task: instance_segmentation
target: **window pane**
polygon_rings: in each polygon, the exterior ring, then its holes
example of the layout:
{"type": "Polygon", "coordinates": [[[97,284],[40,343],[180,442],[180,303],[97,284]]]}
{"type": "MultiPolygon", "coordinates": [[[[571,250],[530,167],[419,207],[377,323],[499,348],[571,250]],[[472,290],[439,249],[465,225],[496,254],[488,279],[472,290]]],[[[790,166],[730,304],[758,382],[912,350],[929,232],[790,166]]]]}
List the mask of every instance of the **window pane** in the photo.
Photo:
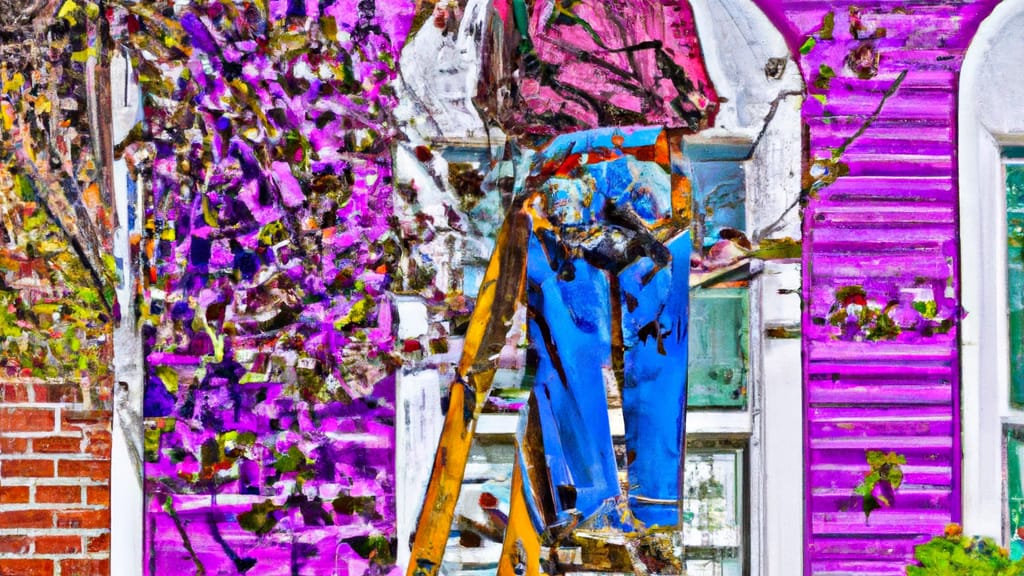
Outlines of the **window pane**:
{"type": "Polygon", "coordinates": [[[689,408],[726,408],[741,409],[746,406],[748,349],[748,285],[744,268],[726,272],[742,263],[742,253],[751,246],[743,233],[746,227],[745,182],[744,158],[749,151],[747,147],[724,143],[684,142],[678,169],[688,182],[692,195],[692,232],[695,243],[692,273],[713,276],[724,273],[704,288],[690,292],[688,391],[687,398],[689,408]]]}
{"type": "Polygon", "coordinates": [[[691,575],[724,576],[733,575],[739,576],[742,568],[743,520],[742,508],[744,483],[742,450],[721,451],[689,451],[686,456],[685,487],[683,502],[684,529],[683,534],[687,573],[691,575]]]}
{"type": "Polygon", "coordinates": [[[687,395],[689,407],[718,407],[745,408],[747,395],[747,369],[749,341],[749,291],[745,288],[721,288],[691,292],[690,299],[689,379],[687,395]]]}
{"type": "Polygon", "coordinates": [[[692,230],[695,246],[702,248],[705,254],[720,238],[721,231],[730,229],[742,231],[746,229],[745,202],[745,174],[743,159],[749,150],[747,146],[726,144],[684,143],[682,157],[678,159],[678,170],[688,180],[692,196],[693,225],[692,230]]]}
{"type": "Polygon", "coordinates": [[[1009,333],[1011,354],[1011,403],[1017,407],[1024,407],[1024,164],[1006,164],[1007,232],[1009,333]]]}
{"type": "MultiPolygon", "coordinates": [[[[688,445],[685,460],[685,474],[683,498],[683,541],[687,574],[691,576],[741,576],[746,535],[743,508],[745,486],[744,450],[729,441],[702,440],[688,445]]],[[[463,576],[494,573],[501,551],[501,534],[491,528],[493,515],[487,509],[497,510],[507,515],[514,448],[509,438],[493,438],[474,444],[456,511],[456,518],[444,559],[444,568],[447,574],[463,576]]],[[[580,550],[570,545],[561,547],[563,562],[571,563],[580,550]]],[[[626,468],[624,445],[618,442],[621,467],[626,468]]]]}

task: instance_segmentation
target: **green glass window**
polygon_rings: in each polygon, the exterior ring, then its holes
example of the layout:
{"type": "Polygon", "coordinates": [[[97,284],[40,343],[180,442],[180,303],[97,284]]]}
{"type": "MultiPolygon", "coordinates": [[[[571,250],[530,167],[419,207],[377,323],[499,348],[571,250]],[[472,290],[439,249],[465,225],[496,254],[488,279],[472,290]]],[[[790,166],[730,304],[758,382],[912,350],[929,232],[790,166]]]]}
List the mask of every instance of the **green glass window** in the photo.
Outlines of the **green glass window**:
{"type": "Polygon", "coordinates": [[[745,408],[747,395],[747,372],[749,341],[749,290],[745,288],[718,288],[690,292],[688,407],[694,408],[745,408]]]}
{"type": "MultiPolygon", "coordinates": [[[[742,409],[747,406],[747,370],[749,353],[749,293],[746,268],[740,268],[697,290],[690,291],[688,383],[688,407],[699,409],[717,408],[742,409]]],[[[746,176],[744,163],[749,150],[747,146],[726,143],[684,142],[676,170],[689,181],[691,192],[692,222],[691,228],[695,253],[701,258],[700,271],[717,268],[713,254],[730,243],[726,240],[746,229],[746,176]]]]}
{"type": "Polygon", "coordinates": [[[1004,426],[1004,433],[1006,484],[1004,488],[1007,504],[1006,517],[1008,521],[1008,527],[1011,558],[1016,561],[1024,557],[1024,508],[1024,474],[1021,469],[1024,464],[1024,427],[1018,426],[1004,426]]]}
{"type": "Polygon", "coordinates": [[[1013,407],[1024,408],[1024,156],[1019,156],[1015,159],[1008,159],[1006,165],[1007,261],[1008,300],[1010,351],[1010,399],[1013,407]]]}
{"type": "MultiPolygon", "coordinates": [[[[1024,147],[1010,147],[1003,150],[1005,178],[1007,237],[1007,303],[1009,324],[1010,376],[1009,389],[1011,407],[1024,409],[1024,147]]],[[[1024,426],[1014,425],[1004,425],[1004,495],[1006,504],[1004,518],[1011,555],[1014,560],[1024,558],[1024,469],[1024,426]]]]}

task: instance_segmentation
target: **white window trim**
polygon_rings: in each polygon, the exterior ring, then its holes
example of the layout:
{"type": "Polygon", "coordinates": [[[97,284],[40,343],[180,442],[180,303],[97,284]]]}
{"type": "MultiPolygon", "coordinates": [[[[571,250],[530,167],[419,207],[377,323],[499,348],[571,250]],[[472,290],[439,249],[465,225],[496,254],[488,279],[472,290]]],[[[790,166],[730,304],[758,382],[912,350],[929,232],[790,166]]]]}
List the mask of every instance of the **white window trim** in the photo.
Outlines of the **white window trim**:
{"type": "MultiPolygon", "coordinates": [[[[958,122],[959,205],[961,305],[966,313],[960,323],[962,439],[963,462],[962,473],[963,522],[966,533],[984,535],[1002,541],[1004,520],[1003,505],[1002,424],[1024,421],[1024,412],[1010,409],[1009,401],[1009,345],[1007,304],[1005,179],[1001,149],[1007,145],[1024,144],[1024,133],[998,133],[983,126],[979,95],[988,88],[981,84],[981,73],[987,55],[1000,36],[1008,32],[1008,23],[1024,14],[1024,0],[1005,0],[983,21],[966,54],[960,75],[958,122]]],[[[1013,125],[1024,126],[1024,110],[1014,104],[984,111],[989,115],[996,113],[1013,125]]]]}

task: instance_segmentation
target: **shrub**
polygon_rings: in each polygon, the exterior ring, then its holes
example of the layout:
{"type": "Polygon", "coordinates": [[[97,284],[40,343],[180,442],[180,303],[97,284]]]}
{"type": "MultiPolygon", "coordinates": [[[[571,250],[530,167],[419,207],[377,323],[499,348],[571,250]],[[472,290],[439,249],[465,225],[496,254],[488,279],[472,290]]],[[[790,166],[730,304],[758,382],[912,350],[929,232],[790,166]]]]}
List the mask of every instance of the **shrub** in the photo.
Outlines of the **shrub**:
{"type": "Polygon", "coordinates": [[[907,566],[907,576],[1024,576],[1024,561],[1015,562],[1010,560],[1008,551],[991,538],[985,537],[969,537],[962,534],[961,526],[951,523],[945,530],[945,534],[915,548],[915,555],[918,565],[907,566]]]}

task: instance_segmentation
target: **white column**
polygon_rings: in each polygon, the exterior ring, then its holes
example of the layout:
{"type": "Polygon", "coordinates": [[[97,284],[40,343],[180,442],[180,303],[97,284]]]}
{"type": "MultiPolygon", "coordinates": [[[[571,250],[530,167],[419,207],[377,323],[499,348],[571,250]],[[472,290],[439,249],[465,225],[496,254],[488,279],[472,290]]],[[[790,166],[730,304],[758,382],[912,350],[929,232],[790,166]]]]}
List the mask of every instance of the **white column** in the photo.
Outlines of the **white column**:
{"type": "MultiPolygon", "coordinates": [[[[129,237],[133,230],[129,230],[128,171],[124,160],[115,160],[112,178],[119,226],[114,233],[114,255],[118,264],[119,283],[116,290],[121,319],[114,332],[114,358],[115,378],[111,475],[111,531],[110,564],[112,576],[138,576],[143,568],[143,502],[142,453],[143,445],[142,414],[143,377],[144,369],[141,340],[135,323],[134,294],[135,273],[130,256],[129,237]]],[[[131,76],[130,63],[120,54],[112,58],[110,66],[112,101],[113,143],[120,143],[135,123],[139,108],[139,89],[131,76]]],[[[136,213],[136,227],[142,218],[136,213]]]]}

